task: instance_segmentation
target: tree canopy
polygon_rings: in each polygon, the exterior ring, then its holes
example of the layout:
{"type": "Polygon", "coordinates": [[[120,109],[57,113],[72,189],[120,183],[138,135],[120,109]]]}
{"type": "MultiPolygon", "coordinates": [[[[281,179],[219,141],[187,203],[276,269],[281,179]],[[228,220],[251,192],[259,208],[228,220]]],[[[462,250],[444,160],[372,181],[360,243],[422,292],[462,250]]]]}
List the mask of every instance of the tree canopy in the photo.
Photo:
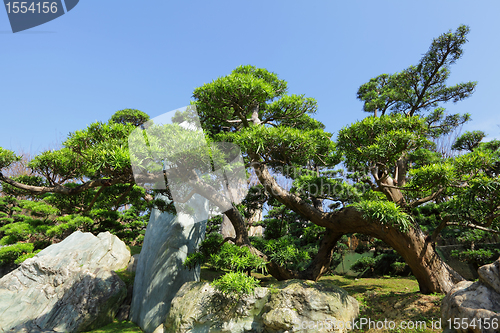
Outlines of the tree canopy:
{"type": "MultiPolygon", "coordinates": [[[[499,233],[500,209],[499,142],[484,143],[482,132],[464,133],[452,147],[463,151],[459,155],[445,156],[437,150],[435,140],[447,135],[470,119],[470,115],[448,114],[442,104],[464,100],[474,92],[477,83],[469,82],[448,86],[446,82],[450,75],[450,66],[461,58],[469,27],[461,26],[454,32],[447,32],[433,40],[429,49],[417,64],[395,74],[382,74],[360,86],[357,96],[364,104],[363,110],[374,114],[341,129],[335,139],[314,116],[318,105],[313,98],[289,93],[287,82],[268,70],[249,65],[239,66],[229,74],[194,89],[192,103],[198,113],[208,147],[193,147],[191,153],[178,157],[174,146],[167,152],[177,167],[191,165],[205,155],[208,168],[215,166],[218,154],[212,143],[228,141],[241,149],[245,166],[255,174],[260,184],[250,190],[245,202],[268,202],[272,208],[267,219],[269,231],[264,239],[249,238],[247,225],[248,213],[243,206],[232,203],[226,214],[235,228],[236,237],[229,239],[237,245],[248,247],[251,255],[260,257],[266,264],[268,272],[278,279],[300,278],[316,280],[329,269],[336,246],[344,235],[355,233],[367,235],[381,240],[400,254],[418,280],[422,292],[447,292],[461,277],[439,257],[434,248],[439,235],[449,227],[499,233]],[[424,207],[434,207],[437,212],[432,219],[421,215],[424,207]],[[279,179],[290,180],[292,187],[281,186],[279,179]]],[[[79,207],[94,206],[97,199],[108,188],[108,207],[118,207],[128,194],[117,195],[125,186],[131,194],[135,189],[137,204],[153,202],[150,192],[138,190],[133,174],[129,143],[130,133],[139,125],[144,127],[148,118],[136,109],[116,113],[108,123],[95,123],[70,135],[60,150],[44,152],[33,159],[29,166],[43,177],[14,179],[0,175],[1,184],[35,195],[49,194],[78,196],[90,191],[95,196],[79,207]]],[[[183,178],[193,191],[214,201],[221,207],[227,204],[207,178],[193,173],[183,178]]],[[[179,113],[169,128],[187,143],[191,139],[178,124],[190,119],[191,115],[179,113]]],[[[19,159],[14,153],[0,148],[0,171],[19,159]]],[[[235,251],[224,245],[228,240],[212,238],[213,250],[235,251]]],[[[157,167],[161,179],[173,177],[174,169],[157,167]]],[[[160,141],[151,140],[148,147],[160,146],[160,141]]],[[[208,259],[200,252],[194,260],[208,259]]],[[[141,160],[147,165],[149,160],[145,157],[141,160]]],[[[148,167],[144,167],[146,179],[148,167]]]]}

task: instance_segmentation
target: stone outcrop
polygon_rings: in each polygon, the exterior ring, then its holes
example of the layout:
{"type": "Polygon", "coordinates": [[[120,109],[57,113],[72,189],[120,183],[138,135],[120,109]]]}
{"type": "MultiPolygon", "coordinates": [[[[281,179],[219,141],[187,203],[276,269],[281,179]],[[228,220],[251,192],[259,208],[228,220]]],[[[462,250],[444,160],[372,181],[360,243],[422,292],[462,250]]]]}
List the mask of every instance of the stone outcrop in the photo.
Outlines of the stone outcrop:
{"type": "Polygon", "coordinates": [[[200,269],[187,270],[182,265],[189,252],[193,252],[204,237],[208,215],[208,201],[196,194],[186,203],[194,208],[191,215],[183,214],[175,215],[153,209],[147,228],[144,241],[138,261],[135,276],[130,314],[130,320],[137,324],[147,333],[151,333],[165,321],[172,300],[177,292],[185,282],[199,280],[200,269]],[[193,222],[203,220],[203,222],[193,222]]]}
{"type": "MultiPolygon", "coordinates": [[[[254,332],[315,332],[322,331],[335,323],[339,329],[342,323],[351,323],[359,315],[359,309],[357,301],[342,289],[327,281],[317,282],[298,280],[288,280],[267,288],[256,288],[252,295],[245,295],[239,298],[224,296],[218,292],[208,283],[196,282],[188,282],[181,288],[172,302],[172,306],[164,326],[164,331],[169,333],[198,332],[229,332],[233,333],[254,332]]],[[[345,328],[335,332],[348,332],[345,328]]]]}
{"type": "Polygon", "coordinates": [[[467,333],[471,332],[475,333],[496,332],[500,332],[500,258],[493,263],[483,266],[478,269],[479,281],[475,282],[463,281],[456,284],[443,300],[441,310],[443,328],[446,328],[445,332],[467,333]],[[459,329],[450,326],[448,320],[451,320],[451,326],[454,326],[455,318],[460,324],[455,326],[459,329]],[[479,326],[479,320],[483,320],[480,328],[479,326]]]}
{"type": "Polygon", "coordinates": [[[126,272],[135,272],[137,268],[137,264],[139,259],[140,254],[136,254],[132,256],[131,257],[126,270],[128,271],[126,272]]]}
{"type": "Polygon", "coordinates": [[[130,253],[123,242],[109,232],[101,233],[96,237],[90,233],[84,233],[77,231],[61,242],[50,246],[40,252],[35,256],[23,262],[19,268],[0,279],[0,332],[77,332],[94,329],[112,322],[118,308],[126,295],[125,285],[113,271],[125,268],[130,258],[130,253]]]}

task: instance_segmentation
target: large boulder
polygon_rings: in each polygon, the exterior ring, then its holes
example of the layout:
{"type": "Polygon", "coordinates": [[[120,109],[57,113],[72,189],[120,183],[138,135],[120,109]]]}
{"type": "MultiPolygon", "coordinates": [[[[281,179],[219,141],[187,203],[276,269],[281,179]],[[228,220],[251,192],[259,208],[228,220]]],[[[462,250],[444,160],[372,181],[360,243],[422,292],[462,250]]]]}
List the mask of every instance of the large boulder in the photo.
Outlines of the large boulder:
{"type": "MultiPolygon", "coordinates": [[[[152,211],[139,257],[136,270],[133,291],[133,295],[129,319],[137,324],[147,333],[151,333],[165,321],[172,299],[183,284],[189,281],[199,281],[200,268],[191,270],[184,268],[183,264],[189,252],[193,252],[205,235],[206,223],[208,216],[208,200],[196,194],[186,203],[193,208],[190,215],[182,213],[175,215],[154,209],[152,211]]],[[[167,197],[160,197],[167,201],[167,197]]]]}
{"type": "Polygon", "coordinates": [[[40,252],[35,256],[23,262],[19,268],[0,279],[0,332],[32,332],[43,331],[66,332],[78,332],[93,329],[110,323],[126,294],[125,285],[112,270],[124,269],[130,258],[130,253],[125,244],[109,232],[101,233],[96,237],[90,233],[83,233],[78,230],[61,242],[50,246],[40,252]]]}
{"type": "Polygon", "coordinates": [[[186,283],[180,290],[172,302],[172,306],[164,326],[165,332],[173,333],[196,332],[229,332],[233,333],[254,332],[314,332],[338,328],[337,332],[347,332],[350,326],[359,314],[358,302],[345,291],[329,282],[317,282],[298,280],[287,280],[269,288],[256,288],[254,294],[237,297],[226,297],[219,293],[209,283],[194,282],[186,283]]]}
{"type": "Polygon", "coordinates": [[[479,281],[476,282],[464,281],[458,283],[451,289],[443,300],[441,309],[442,321],[442,325],[446,332],[467,333],[471,332],[475,333],[496,332],[500,332],[500,258],[492,264],[482,266],[478,269],[479,281]]]}

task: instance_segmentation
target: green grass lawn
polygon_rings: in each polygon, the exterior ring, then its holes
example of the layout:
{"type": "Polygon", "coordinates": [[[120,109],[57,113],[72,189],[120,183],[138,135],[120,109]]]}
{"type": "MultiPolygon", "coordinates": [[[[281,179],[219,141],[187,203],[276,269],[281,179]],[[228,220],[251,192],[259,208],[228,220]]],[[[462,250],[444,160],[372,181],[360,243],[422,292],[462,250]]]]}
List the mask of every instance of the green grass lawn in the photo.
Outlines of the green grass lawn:
{"type": "Polygon", "coordinates": [[[143,332],[138,326],[131,322],[127,321],[120,322],[116,321],[104,327],[92,331],[90,332],[97,333],[135,333],[139,332],[139,333],[143,332]]]}

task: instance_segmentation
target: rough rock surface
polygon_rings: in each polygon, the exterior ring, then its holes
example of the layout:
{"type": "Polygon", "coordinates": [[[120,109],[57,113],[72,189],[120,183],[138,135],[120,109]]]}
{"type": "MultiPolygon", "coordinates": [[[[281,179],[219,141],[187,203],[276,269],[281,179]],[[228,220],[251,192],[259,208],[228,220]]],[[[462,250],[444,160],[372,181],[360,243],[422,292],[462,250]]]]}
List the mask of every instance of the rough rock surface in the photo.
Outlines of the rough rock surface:
{"type": "MultiPolygon", "coordinates": [[[[180,290],[172,302],[172,306],[165,324],[165,332],[173,333],[190,332],[229,332],[233,333],[254,332],[314,332],[323,331],[334,323],[351,323],[359,315],[359,309],[357,301],[341,288],[335,286],[329,282],[317,282],[297,280],[290,280],[277,283],[274,287],[264,288],[256,288],[254,294],[242,296],[239,300],[235,298],[222,296],[209,283],[193,282],[186,283],[180,290]]],[[[348,332],[345,328],[335,332],[348,332]]]]}
{"type": "Polygon", "coordinates": [[[0,279],[0,332],[36,332],[40,331],[69,332],[76,332],[93,329],[111,322],[126,293],[125,285],[112,270],[125,269],[130,257],[130,253],[123,242],[109,232],[101,233],[96,237],[90,233],[84,233],[77,231],[61,242],[50,246],[40,252],[34,257],[23,262],[19,268],[0,279]]]}
{"type": "Polygon", "coordinates": [[[485,284],[491,288],[497,293],[500,294],[500,258],[493,263],[487,265],[481,266],[478,270],[479,279],[485,284]]]}
{"type": "Polygon", "coordinates": [[[500,332],[500,276],[499,272],[500,262],[500,258],[491,264],[480,267],[477,271],[481,279],[477,282],[463,281],[456,284],[443,300],[441,309],[442,319],[442,324],[446,332],[466,333],[471,332],[475,333],[496,332],[500,332]],[[461,323],[457,329],[449,327],[448,322],[451,318],[452,327],[455,319],[461,323]],[[478,322],[481,319],[483,323],[480,329],[478,322]],[[468,326],[473,323],[477,327],[468,326]]]}
{"type": "Polygon", "coordinates": [[[132,256],[131,256],[130,260],[127,266],[127,269],[125,269],[129,272],[135,272],[137,268],[137,265],[139,257],[140,254],[136,254],[132,256]]]}
{"type": "Polygon", "coordinates": [[[189,270],[182,267],[188,253],[195,250],[204,236],[206,227],[206,220],[208,216],[208,201],[199,195],[195,195],[186,203],[193,207],[192,215],[180,214],[176,216],[169,213],[153,209],[147,228],[143,244],[137,265],[135,276],[132,302],[130,313],[130,320],[137,324],[147,333],[151,333],[165,321],[172,300],[179,289],[186,282],[199,280],[200,269],[189,270]],[[205,220],[202,222],[193,223],[193,217],[195,215],[196,221],[205,220]]]}

